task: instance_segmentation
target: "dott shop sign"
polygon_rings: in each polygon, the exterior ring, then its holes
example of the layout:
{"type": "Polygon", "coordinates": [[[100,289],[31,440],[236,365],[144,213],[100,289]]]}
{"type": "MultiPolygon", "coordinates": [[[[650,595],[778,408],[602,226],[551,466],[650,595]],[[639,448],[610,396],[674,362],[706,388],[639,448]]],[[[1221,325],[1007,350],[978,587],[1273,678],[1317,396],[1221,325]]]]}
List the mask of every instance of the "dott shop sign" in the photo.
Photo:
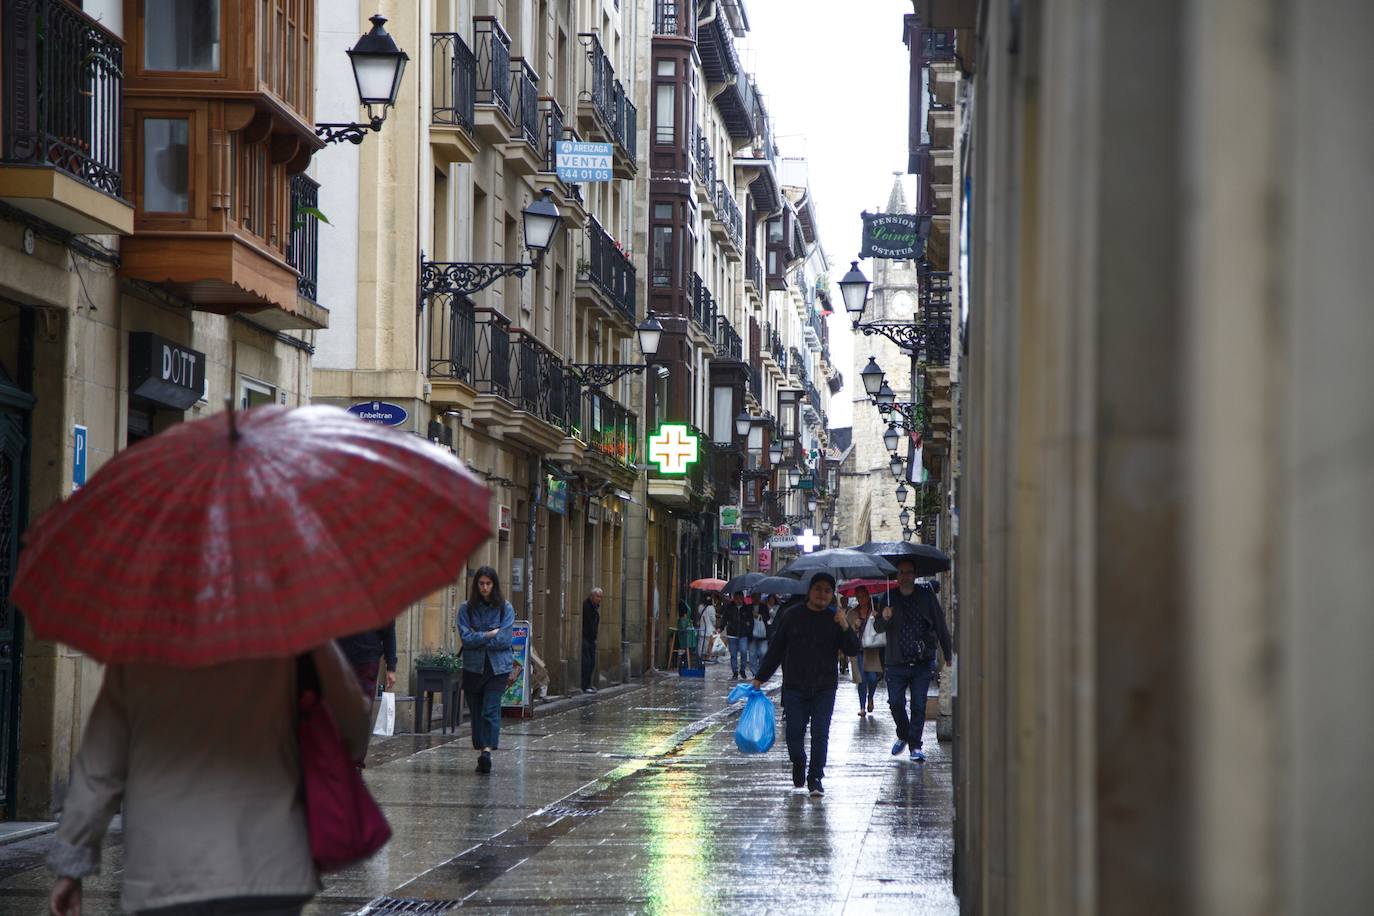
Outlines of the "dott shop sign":
{"type": "Polygon", "coordinates": [[[875,214],[863,213],[862,257],[886,259],[913,259],[919,256],[923,247],[919,232],[919,216],[908,214],[875,214]]]}

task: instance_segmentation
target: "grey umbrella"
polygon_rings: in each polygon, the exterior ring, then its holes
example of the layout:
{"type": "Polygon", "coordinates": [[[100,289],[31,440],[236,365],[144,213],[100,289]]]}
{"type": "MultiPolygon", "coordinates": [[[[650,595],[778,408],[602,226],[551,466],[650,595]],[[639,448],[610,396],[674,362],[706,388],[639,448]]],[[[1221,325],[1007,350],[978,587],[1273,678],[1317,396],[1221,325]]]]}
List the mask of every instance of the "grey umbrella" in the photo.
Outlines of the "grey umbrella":
{"type": "Polygon", "coordinates": [[[765,577],[762,573],[754,572],[748,572],[735,577],[728,581],[721,592],[728,596],[732,595],[736,592],[748,592],[754,590],[754,585],[765,577]]]}
{"type": "Polygon", "coordinates": [[[917,576],[929,576],[949,570],[951,566],[951,558],[941,550],[928,545],[903,541],[870,541],[855,549],[869,555],[881,557],[894,564],[903,559],[909,560],[915,563],[917,576]]]}
{"type": "Polygon", "coordinates": [[[815,573],[823,571],[832,574],[837,580],[861,578],[886,578],[895,573],[895,568],[884,558],[851,549],[837,548],[820,551],[800,557],[781,570],[780,575],[805,580],[815,573]]]}
{"type": "Polygon", "coordinates": [[[808,592],[809,584],[794,578],[779,575],[765,578],[755,584],[751,590],[757,595],[803,595],[808,592]]]}

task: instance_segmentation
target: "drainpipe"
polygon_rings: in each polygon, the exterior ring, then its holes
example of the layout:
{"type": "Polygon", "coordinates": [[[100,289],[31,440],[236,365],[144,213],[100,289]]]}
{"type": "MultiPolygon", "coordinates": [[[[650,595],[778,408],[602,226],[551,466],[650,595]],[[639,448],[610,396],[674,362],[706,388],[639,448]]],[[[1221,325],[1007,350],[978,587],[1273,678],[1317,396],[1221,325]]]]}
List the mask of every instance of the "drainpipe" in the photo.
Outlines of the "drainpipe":
{"type": "MultiPolygon", "coordinates": [[[[534,618],[533,608],[535,580],[533,561],[537,535],[537,510],[542,501],[541,458],[537,454],[529,457],[529,499],[526,546],[525,551],[525,590],[524,601],[525,617],[533,628],[534,618]]],[[[545,664],[550,664],[547,658],[545,664]]]]}

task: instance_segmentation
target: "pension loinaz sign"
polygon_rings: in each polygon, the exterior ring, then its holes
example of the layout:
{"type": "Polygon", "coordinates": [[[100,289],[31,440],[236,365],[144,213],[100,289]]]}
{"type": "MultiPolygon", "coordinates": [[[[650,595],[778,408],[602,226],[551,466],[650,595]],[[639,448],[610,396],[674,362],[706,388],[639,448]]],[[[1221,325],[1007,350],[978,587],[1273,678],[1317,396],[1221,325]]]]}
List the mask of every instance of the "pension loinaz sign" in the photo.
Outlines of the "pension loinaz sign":
{"type": "Polygon", "coordinates": [[[861,257],[906,260],[919,258],[923,252],[924,242],[919,233],[920,217],[914,214],[872,214],[865,212],[861,214],[863,222],[861,257]]]}

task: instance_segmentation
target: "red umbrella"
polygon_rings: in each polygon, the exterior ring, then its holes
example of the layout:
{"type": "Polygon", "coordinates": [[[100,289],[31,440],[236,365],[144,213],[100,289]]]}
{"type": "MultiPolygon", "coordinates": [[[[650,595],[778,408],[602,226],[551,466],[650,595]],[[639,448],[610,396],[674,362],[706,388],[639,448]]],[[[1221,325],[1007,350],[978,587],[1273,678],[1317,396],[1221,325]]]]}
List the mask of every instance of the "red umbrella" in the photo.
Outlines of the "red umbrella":
{"type": "Polygon", "coordinates": [[[896,585],[896,581],[884,579],[853,579],[843,582],[837,589],[838,593],[848,596],[855,594],[859,587],[865,587],[871,594],[884,593],[896,585]]]}
{"type": "Polygon", "coordinates": [[[41,638],[58,640],[107,663],[146,662],[190,668],[241,659],[291,656],[335,637],[382,626],[413,602],[458,579],[467,556],[491,534],[488,491],[455,457],[422,439],[354,418],[338,408],[267,406],[179,425],[117,455],[84,487],[40,518],[27,535],[11,595],[41,638]]]}
{"type": "Polygon", "coordinates": [[[726,584],[725,580],[718,578],[703,578],[692,581],[690,584],[690,588],[708,591],[720,591],[726,584]]]}

